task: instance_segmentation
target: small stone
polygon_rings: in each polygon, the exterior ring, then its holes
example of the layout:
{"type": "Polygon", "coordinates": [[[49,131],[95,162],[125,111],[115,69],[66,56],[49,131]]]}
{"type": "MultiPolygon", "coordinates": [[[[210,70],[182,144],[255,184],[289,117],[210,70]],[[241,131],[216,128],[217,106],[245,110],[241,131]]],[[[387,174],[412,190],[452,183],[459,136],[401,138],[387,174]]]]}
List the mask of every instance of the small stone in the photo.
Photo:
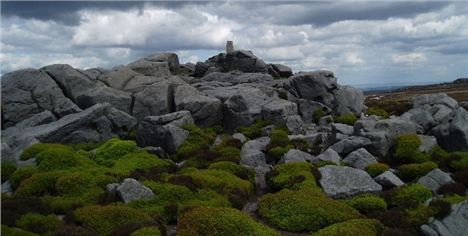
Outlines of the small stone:
{"type": "Polygon", "coordinates": [[[147,187],[142,184],[138,181],[134,179],[130,178],[126,178],[116,189],[117,192],[121,199],[126,203],[128,203],[135,200],[142,200],[144,199],[149,200],[154,199],[155,196],[153,192],[147,187]]]}

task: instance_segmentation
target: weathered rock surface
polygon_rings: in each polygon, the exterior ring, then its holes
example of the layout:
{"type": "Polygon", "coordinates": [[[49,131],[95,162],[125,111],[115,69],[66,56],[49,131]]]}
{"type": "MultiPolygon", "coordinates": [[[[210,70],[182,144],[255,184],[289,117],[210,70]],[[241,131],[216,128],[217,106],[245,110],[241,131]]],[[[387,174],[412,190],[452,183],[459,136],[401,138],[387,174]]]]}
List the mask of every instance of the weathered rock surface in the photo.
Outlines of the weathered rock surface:
{"type": "Polygon", "coordinates": [[[263,167],[266,166],[266,158],[264,153],[262,152],[266,150],[266,148],[270,141],[270,137],[263,137],[248,141],[242,146],[241,151],[241,159],[240,163],[245,166],[255,168],[259,166],[263,167]]]}
{"type": "Polygon", "coordinates": [[[2,132],[2,142],[6,143],[9,147],[10,157],[17,161],[23,149],[34,143],[40,142],[57,143],[93,143],[102,142],[116,136],[124,137],[134,128],[137,122],[133,117],[121,111],[114,108],[109,104],[97,104],[81,112],[65,116],[54,122],[42,125],[30,127],[13,127],[2,132]]]}
{"type": "Polygon", "coordinates": [[[298,104],[299,112],[304,122],[309,123],[311,123],[315,122],[314,119],[314,113],[318,110],[322,110],[322,112],[321,113],[325,115],[330,113],[331,109],[327,106],[321,103],[305,99],[298,99],[297,104],[298,104]]]}
{"type": "Polygon", "coordinates": [[[279,77],[288,78],[288,77],[293,75],[292,70],[291,68],[285,65],[279,64],[269,64],[274,71],[274,74],[278,76],[275,77],[279,77]]]}
{"type": "Polygon", "coordinates": [[[350,137],[343,139],[329,147],[341,155],[345,156],[349,154],[351,152],[360,148],[364,148],[367,147],[372,144],[371,140],[365,137],[354,136],[350,136],[350,137]]]}
{"type": "Polygon", "coordinates": [[[322,177],[319,181],[326,195],[330,197],[335,198],[349,197],[357,194],[364,193],[369,193],[381,191],[382,187],[374,181],[368,173],[362,170],[357,169],[349,167],[342,167],[338,166],[328,165],[318,169],[322,177]]]}
{"type": "Polygon", "coordinates": [[[468,200],[457,204],[452,205],[452,211],[449,215],[444,218],[440,220],[434,220],[428,224],[421,226],[421,230],[424,235],[429,236],[459,236],[466,235],[466,232],[468,232],[468,200]]]}
{"type": "Polygon", "coordinates": [[[284,163],[299,162],[303,162],[313,160],[313,156],[311,154],[301,151],[297,149],[291,149],[285,154],[284,154],[280,161],[277,163],[284,163]]]}
{"type": "Polygon", "coordinates": [[[341,159],[340,155],[335,151],[332,149],[330,148],[328,149],[319,155],[314,157],[310,157],[312,158],[310,159],[312,163],[317,163],[322,161],[326,162],[330,162],[340,165],[341,159]]]}
{"type": "Polygon", "coordinates": [[[119,197],[126,203],[137,200],[150,200],[155,198],[155,196],[153,192],[147,187],[142,184],[138,181],[134,179],[130,178],[125,178],[122,183],[117,185],[109,186],[109,188],[115,188],[115,190],[119,197]]]}
{"type": "Polygon", "coordinates": [[[176,110],[180,111],[182,110],[186,110],[190,111],[194,120],[196,124],[203,127],[207,127],[216,125],[221,123],[223,117],[222,110],[222,104],[220,100],[216,98],[206,96],[201,93],[196,89],[189,85],[180,85],[175,88],[174,93],[174,102],[176,110]]]}
{"type": "Polygon", "coordinates": [[[185,141],[188,136],[189,132],[180,127],[189,124],[195,124],[189,111],[180,111],[178,112],[170,113],[165,115],[157,116],[149,116],[144,118],[140,123],[137,130],[136,137],[137,144],[142,147],[150,146],[161,147],[170,154],[174,154],[179,146],[185,141]]]}
{"type": "Polygon", "coordinates": [[[390,171],[386,171],[381,174],[375,177],[374,180],[379,184],[385,188],[390,188],[399,187],[405,185],[405,183],[397,176],[391,172],[390,171]]]}
{"type": "Polygon", "coordinates": [[[365,109],[364,102],[364,95],[362,90],[353,87],[347,86],[338,86],[338,90],[336,93],[336,106],[334,109],[334,113],[339,114],[345,114],[350,113],[359,114],[365,109]]]}
{"type": "Polygon", "coordinates": [[[451,175],[437,168],[431,171],[424,176],[420,178],[417,182],[431,189],[435,194],[439,188],[444,185],[450,183],[454,183],[454,180],[449,176],[451,175]]]}
{"type": "Polygon", "coordinates": [[[360,148],[350,153],[343,161],[345,163],[352,167],[363,170],[369,165],[372,164],[377,163],[377,159],[364,148],[360,148]]]}
{"type": "Polygon", "coordinates": [[[46,73],[40,70],[28,69],[24,69],[5,74],[1,79],[1,85],[2,93],[1,97],[2,113],[2,127],[5,128],[13,126],[23,120],[30,118],[35,115],[44,111],[49,111],[59,118],[69,114],[75,113],[82,110],[76,105],[70,99],[66,97],[61,89],[53,79],[46,73]]]}
{"type": "Polygon", "coordinates": [[[157,53],[144,58],[138,60],[127,65],[131,69],[135,71],[144,75],[150,76],[163,77],[169,77],[172,73],[176,73],[180,67],[179,62],[178,56],[173,53],[157,53]]]}
{"type": "Polygon", "coordinates": [[[439,144],[445,149],[449,151],[468,151],[468,113],[465,109],[461,107],[457,109],[454,109],[449,118],[446,119],[437,126],[433,128],[431,132],[432,132],[437,139],[438,144],[439,144]]]}
{"type": "Polygon", "coordinates": [[[252,72],[268,73],[268,68],[267,64],[257,57],[250,51],[241,50],[237,50],[229,54],[221,53],[215,56],[210,58],[202,64],[197,63],[195,70],[195,74],[200,75],[207,74],[206,71],[208,71],[210,67],[214,67],[218,71],[223,72],[227,72],[236,70],[247,73],[252,72]],[[202,66],[204,68],[198,68],[202,66]]]}

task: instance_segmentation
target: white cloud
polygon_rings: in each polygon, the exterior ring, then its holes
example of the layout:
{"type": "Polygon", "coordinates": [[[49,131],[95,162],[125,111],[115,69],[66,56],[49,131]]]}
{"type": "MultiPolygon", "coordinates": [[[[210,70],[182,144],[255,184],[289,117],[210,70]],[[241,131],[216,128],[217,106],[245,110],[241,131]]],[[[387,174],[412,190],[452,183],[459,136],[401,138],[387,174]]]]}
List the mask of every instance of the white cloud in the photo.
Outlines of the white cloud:
{"type": "Polygon", "coordinates": [[[392,57],[393,62],[397,64],[410,65],[412,65],[418,63],[423,62],[427,60],[426,56],[422,53],[409,53],[405,54],[394,54],[392,57]]]}

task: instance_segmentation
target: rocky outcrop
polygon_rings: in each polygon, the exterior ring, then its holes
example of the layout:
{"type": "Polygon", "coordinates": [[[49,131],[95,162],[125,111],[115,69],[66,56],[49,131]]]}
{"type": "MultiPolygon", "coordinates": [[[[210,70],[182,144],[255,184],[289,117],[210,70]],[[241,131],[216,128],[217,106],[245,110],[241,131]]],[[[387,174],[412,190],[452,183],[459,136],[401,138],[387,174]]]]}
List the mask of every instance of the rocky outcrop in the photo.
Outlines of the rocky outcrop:
{"type": "Polygon", "coordinates": [[[468,218],[467,214],[468,210],[468,200],[451,206],[452,212],[447,216],[440,220],[433,219],[431,223],[421,226],[421,230],[424,235],[429,236],[445,236],[466,235],[466,232],[468,232],[468,218]]]}
{"type": "MultiPolygon", "coordinates": [[[[51,143],[93,143],[102,142],[114,137],[124,137],[128,135],[128,132],[134,128],[137,122],[133,117],[121,111],[114,108],[109,104],[97,104],[81,112],[65,116],[58,120],[47,124],[30,127],[13,127],[2,132],[2,142],[8,147],[9,157],[18,162],[22,150],[34,143],[40,142],[51,143]]],[[[2,147],[2,155],[4,151],[2,147]]]]}
{"type": "Polygon", "coordinates": [[[454,110],[450,115],[450,117],[446,119],[437,126],[433,128],[431,132],[432,132],[437,139],[437,143],[441,145],[445,149],[449,151],[468,151],[468,112],[463,108],[459,108],[454,110]]]}
{"type": "Polygon", "coordinates": [[[161,77],[169,77],[172,73],[176,74],[180,66],[178,56],[174,53],[157,53],[144,58],[138,60],[127,65],[127,67],[135,71],[144,75],[150,76],[161,77]]]}
{"type": "Polygon", "coordinates": [[[56,82],[44,71],[31,69],[24,69],[2,75],[1,82],[2,93],[1,97],[2,113],[2,128],[11,127],[23,120],[30,118],[39,113],[49,111],[59,118],[82,110],[70,100],[64,93],[56,82]]]}
{"type": "Polygon", "coordinates": [[[335,96],[336,100],[336,106],[334,109],[334,114],[345,114],[350,113],[359,114],[365,110],[364,101],[364,95],[362,90],[353,87],[347,86],[339,86],[335,96]]]}
{"type": "Polygon", "coordinates": [[[381,191],[382,187],[374,181],[368,173],[362,170],[356,169],[349,167],[344,167],[328,165],[329,166],[322,167],[318,169],[321,175],[320,183],[326,195],[333,198],[340,198],[353,196],[362,193],[369,193],[381,191]]]}
{"type": "Polygon", "coordinates": [[[445,184],[454,183],[454,180],[449,176],[451,175],[439,169],[434,169],[428,173],[424,176],[420,178],[417,182],[431,189],[435,194],[439,188],[445,184]]]}
{"type": "Polygon", "coordinates": [[[283,163],[300,162],[304,162],[313,160],[313,156],[311,154],[295,149],[291,149],[285,154],[284,154],[280,161],[277,163],[283,163]]]}
{"type": "Polygon", "coordinates": [[[343,162],[350,166],[358,169],[365,170],[366,167],[371,164],[377,163],[377,159],[364,148],[360,148],[352,152],[344,159],[343,158],[343,162]]]}
{"type": "Polygon", "coordinates": [[[174,154],[179,146],[185,141],[188,136],[188,131],[184,130],[182,126],[195,123],[189,111],[180,111],[178,112],[170,113],[165,115],[157,116],[148,116],[143,119],[138,126],[136,137],[137,144],[142,147],[150,146],[157,147],[161,147],[170,154],[174,154]]]}
{"type": "Polygon", "coordinates": [[[247,73],[257,72],[264,73],[268,73],[268,68],[267,64],[257,57],[250,51],[238,50],[228,54],[224,53],[220,53],[220,54],[210,58],[203,63],[197,63],[195,67],[195,76],[202,76],[210,73],[210,71],[215,71],[224,72],[235,71],[235,70],[247,73]]]}

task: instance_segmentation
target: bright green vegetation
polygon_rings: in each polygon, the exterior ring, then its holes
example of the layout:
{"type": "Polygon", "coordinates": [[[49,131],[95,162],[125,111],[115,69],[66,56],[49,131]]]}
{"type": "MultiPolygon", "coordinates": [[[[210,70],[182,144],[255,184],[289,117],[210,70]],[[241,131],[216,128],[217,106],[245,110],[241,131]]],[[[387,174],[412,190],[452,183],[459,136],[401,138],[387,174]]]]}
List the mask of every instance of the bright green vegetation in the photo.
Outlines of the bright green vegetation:
{"type": "Polygon", "coordinates": [[[385,211],[387,207],[387,204],[384,199],[381,198],[373,195],[363,195],[359,196],[356,196],[349,200],[345,200],[344,202],[357,210],[361,213],[365,214],[374,212],[379,211],[385,211]]]}
{"type": "Polygon", "coordinates": [[[264,195],[260,198],[259,207],[259,214],[272,225],[280,229],[293,232],[312,231],[316,231],[329,225],[360,217],[360,214],[356,210],[342,202],[333,200],[326,197],[321,193],[310,189],[306,189],[295,191],[285,189],[277,193],[264,195]]]}
{"type": "Polygon", "coordinates": [[[220,162],[216,162],[212,164],[208,167],[208,169],[212,169],[225,171],[230,173],[244,180],[249,180],[253,185],[255,182],[254,177],[255,179],[255,174],[254,170],[229,161],[222,161],[220,162]]]}
{"type": "Polygon", "coordinates": [[[370,176],[375,177],[381,174],[389,169],[389,167],[387,164],[383,163],[375,163],[368,165],[365,169],[365,170],[370,176]]]}
{"type": "Polygon", "coordinates": [[[226,194],[236,189],[239,189],[246,193],[250,193],[253,189],[252,183],[247,180],[244,180],[228,172],[220,170],[212,169],[208,169],[204,170],[197,170],[184,175],[188,176],[193,179],[194,184],[198,186],[203,189],[212,189],[219,193],[226,194]]]}
{"type": "Polygon", "coordinates": [[[437,168],[437,164],[431,161],[426,162],[422,163],[407,164],[399,166],[398,171],[399,176],[403,179],[406,180],[413,180],[421,177],[425,175],[432,170],[437,168]]]}
{"type": "Polygon", "coordinates": [[[1,166],[1,181],[4,182],[8,180],[9,180],[10,177],[16,170],[17,169],[15,164],[10,162],[6,162],[2,161],[1,166]]]}
{"type": "Polygon", "coordinates": [[[161,236],[161,233],[158,227],[153,226],[151,227],[146,227],[140,228],[140,229],[136,231],[129,235],[132,236],[161,236]]]}
{"type": "Polygon", "coordinates": [[[257,120],[255,123],[249,126],[245,127],[240,127],[236,130],[241,133],[242,133],[247,137],[251,139],[254,139],[259,137],[262,136],[262,129],[266,126],[270,125],[270,122],[262,120],[257,120]]]}
{"type": "Polygon", "coordinates": [[[92,229],[101,235],[109,235],[113,231],[119,227],[123,225],[130,224],[143,224],[152,220],[152,218],[143,212],[126,206],[115,206],[110,205],[106,206],[88,206],[80,208],[75,211],[75,217],[76,221],[88,228],[92,229]]]}
{"type": "Polygon", "coordinates": [[[430,160],[430,154],[420,152],[418,149],[421,144],[420,138],[415,134],[408,134],[400,136],[396,139],[395,150],[393,157],[394,160],[400,163],[420,163],[425,162],[430,160]]]}
{"type": "Polygon", "coordinates": [[[389,113],[383,109],[381,108],[375,107],[371,107],[367,110],[367,114],[370,115],[374,115],[379,116],[386,119],[387,118],[389,117],[389,113]]]}
{"type": "Polygon", "coordinates": [[[211,236],[232,236],[245,235],[266,236],[270,235],[273,236],[279,234],[254,220],[246,214],[241,212],[238,210],[230,208],[214,208],[198,207],[183,214],[178,225],[177,231],[177,235],[182,236],[202,235],[211,236]]]}
{"type": "Polygon", "coordinates": [[[93,155],[93,159],[97,162],[96,163],[108,166],[112,165],[114,161],[127,154],[135,152],[137,149],[136,143],[134,141],[126,140],[122,140],[114,138],[106,142],[95,150],[93,155]]]}
{"type": "Polygon", "coordinates": [[[420,184],[410,184],[396,190],[395,191],[391,199],[391,203],[394,205],[401,206],[414,207],[420,204],[425,202],[427,200],[432,197],[432,191],[428,188],[420,184]]]}
{"type": "Polygon", "coordinates": [[[312,234],[314,236],[358,236],[356,235],[363,236],[380,236],[384,229],[384,226],[378,220],[372,219],[353,219],[340,223],[334,224],[322,229],[317,232],[312,234]]]}
{"type": "Polygon", "coordinates": [[[295,190],[306,188],[317,188],[316,182],[313,173],[313,165],[309,163],[297,162],[288,163],[275,166],[266,176],[266,180],[271,187],[276,190],[280,190],[284,188],[295,190]]]}
{"type": "Polygon", "coordinates": [[[288,132],[280,127],[276,127],[271,133],[270,136],[270,142],[267,147],[267,153],[275,162],[279,161],[284,154],[288,152],[288,150],[294,148],[288,137],[288,132]]]}
{"type": "Polygon", "coordinates": [[[419,205],[411,209],[406,210],[407,218],[409,223],[415,227],[418,227],[423,224],[427,223],[430,217],[431,217],[437,213],[437,209],[433,208],[434,207],[427,206],[424,204],[419,204],[419,205]]]}
{"type": "Polygon", "coordinates": [[[40,234],[37,234],[20,229],[6,226],[4,225],[2,225],[1,228],[2,235],[9,236],[37,236],[40,234]]]}
{"type": "Polygon", "coordinates": [[[32,158],[36,158],[38,154],[39,154],[43,151],[48,150],[46,151],[62,149],[63,150],[68,150],[70,151],[74,149],[70,147],[62,144],[46,143],[36,143],[25,149],[21,155],[20,159],[23,160],[27,160],[32,158]]]}
{"type": "Polygon", "coordinates": [[[30,213],[23,215],[23,216],[15,222],[18,227],[28,231],[41,234],[55,231],[60,226],[61,222],[55,215],[47,215],[47,216],[39,214],[34,213],[30,213]]]}
{"type": "Polygon", "coordinates": [[[340,123],[350,125],[352,126],[358,119],[359,118],[355,115],[351,113],[346,113],[348,114],[343,114],[339,116],[334,117],[333,119],[335,123],[340,123]]]}
{"type": "Polygon", "coordinates": [[[162,172],[166,171],[173,165],[175,164],[171,161],[160,159],[156,156],[143,151],[139,151],[141,152],[136,152],[127,154],[120,158],[115,161],[109,173],[115,176],[127,176],[136,170],[149,171],[149,170],[162,172]]]}

